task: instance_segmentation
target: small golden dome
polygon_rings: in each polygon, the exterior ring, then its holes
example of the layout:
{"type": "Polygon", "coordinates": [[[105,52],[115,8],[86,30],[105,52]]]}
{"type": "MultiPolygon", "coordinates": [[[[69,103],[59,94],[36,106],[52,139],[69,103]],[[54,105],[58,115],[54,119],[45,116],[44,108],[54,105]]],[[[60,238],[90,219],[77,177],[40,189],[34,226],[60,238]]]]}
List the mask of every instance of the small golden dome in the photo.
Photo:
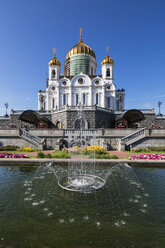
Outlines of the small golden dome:
{"type": "Polygon", "coordinates": [[[108,53],[109,48],[107,45],[106,50],[107,48],[107,55],[102,61],[102,65],[107,64],[114,64],[114,60],[109,56],[109,51],[108,53]]]}
{"type": "Polygon", "coordinates": [[[102,65],[105,64],[114,64],[114,60],[108,55],[102,60],[102,65]]]}
{"type": "Polygon", "coordinates": [[[69,59],[71,55],[78,54],[87,54],[95,58],[96,58],[95,54],[92,48],[91,48],[87,45],[80,39],[80,41],[71,49],[69,51],[66,57],[66,61],[67,60],[69,59]]]}
{"type": "Polygon", "coordinates": [[[56,57],[56,53],[54,52],[56,52],[56,48],[53,49],[54,53],[54,57],[49,61],[49,66],[56,65],[61,66],[60,62],[59,61],[56,57]]]}
{"type": "Polygon", "coordinates": [[[49,66],[56,65],[61,66],[61,65],[59,61],[56,57],[53,57],[49,62],[49,66]]]}

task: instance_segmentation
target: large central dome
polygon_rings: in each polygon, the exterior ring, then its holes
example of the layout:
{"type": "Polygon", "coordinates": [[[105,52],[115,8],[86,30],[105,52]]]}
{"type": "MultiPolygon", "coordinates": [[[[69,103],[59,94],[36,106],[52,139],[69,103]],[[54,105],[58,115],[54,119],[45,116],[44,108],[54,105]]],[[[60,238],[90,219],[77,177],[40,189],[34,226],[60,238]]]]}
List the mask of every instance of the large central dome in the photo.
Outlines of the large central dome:
{"type": "Polygon", "coordinates": [[[69,51],[67,54],[65,63],[64,68],[65,76],[74,76],[82,72],[83,73],[89,75],[96,75],[96,70],[97,66],[95,53],[94,52],[92,48],[91,48],[83,42],[81,38],[80,37],[80,41],[71,49],[69,51]]]}
{"type": "Polygon", "coordinates": [[[81,40],[71,49],[70,49],[66,57],[66,59],[69,59],[71,55],[78,54],[87,54],[95,58],[96,58],[95,54],[92,48],[91,48],[87,45],[81,40]]]}

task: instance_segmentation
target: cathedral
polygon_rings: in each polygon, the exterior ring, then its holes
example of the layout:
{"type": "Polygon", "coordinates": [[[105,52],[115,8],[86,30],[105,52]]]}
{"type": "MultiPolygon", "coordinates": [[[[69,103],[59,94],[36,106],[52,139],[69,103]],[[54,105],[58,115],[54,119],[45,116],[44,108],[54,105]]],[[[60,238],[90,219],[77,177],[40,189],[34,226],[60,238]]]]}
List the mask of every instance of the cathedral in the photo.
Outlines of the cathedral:
{"type": "Polygon", "coordinates": [[[49,61],[48,68],[48,77],[46,83],[46,89],[38,91],[38,111],[30,110],[21,111],[19,110],[12,110],[9,118],[0,120],[0,126],[3,127],[9,126],[22,127],[29,125],[30,128],[42,128],[61,129],[65,130],[70,129],[79,129],[81,124],[83,128],[87,130],[114,128],[131,128],[148,127],[155,123],[160,126],[164,126],[164,121],[155,118],[154,110],[139,110],[135,109],[125,110],[125,89],[117,89],[114,80],[114,61],[109,54],[109,47],[107,47],[107,53],[101,62],[101,74],[97,74],[97,64],[95,51],[82,41],[82,30],[80,27],[80,39],[76,45],[68,51],[64,65],[64,74],[61,73],[61,64],[59,60],[56,56],[56,49],[54,49],[54,57],[49,61]],[[79,113],[80,105],[82,110],[82,115],[80,119],[79,113]]]}
{"type": "Polygon", "coordinates": [[[124,89],[116,89],[116,86],[114,82],[114,75],[113,71],[114,67],[114,61],[109,55],[109,47],[107,47],[107,52],[106,57],[102,60],[101,65],[102,75],[96,75],[97,64],[96,57],[95,53],[92,48],[85,44],[82,39],[82,30],[80,27],[80,40],[74,47],[70,49],[66,56],[66,59],[64,65],[64,75],[61,75],[61,62],[57,59],[54,48],[54,56],[49,62],[49,70],[47,82],[45,91],[38,91],[38,111],[51,111],[51,113],[56,113],[63,109],[67,107],[71,110],[75,109],[78,104],[82,104],[84,109],[92,109],[93,106],[97,106],[97,108],[104,109],[111,111],[124,110],[125,93],[124,89]]]}
{"type": "Polygon", "coordinates": [[[165,128],[165,117],[160,115],[155,115],[154,109],[125,109],[125,89],[117,89],[114,80],[114,61],[109,54],[109,47],[107,47],[107,53],[105,58],[101,61],[101,74],[97,74],[97,64],[95,52],[82,40],[82,29],[80,29],[80,39],[76,45],[68,51],[64,65],[64,76],[61,72],[61,64],[57,57],[54,48],[54,57],[49,61],[48,68],[48,77],[46,83],[46,89],[38,92],[38,110],[11,110],[10,115],[6,115],[0,119],[0,125],[2,132],[0,135],[1,145],[17,144],[21,147],[31,145],[43,148],[43,144],[46,149],[60,149],[64,146],[67,146],[69,137],[79,134],[80,126],[83,130],[81,131],[88,137],[87,141],[93,140],[93,144],[99,145],[107,149],[123,149],[127,146],[133,145],[139,147],[155,145],[155,141],[161,147],[163,141],[161,129],[165,128]],[[4,130],[8,130],[10,127],[10,132],[7,131],[7,137],[4,130]],[[156,132],[152,131],[155,127],[156,132]]]}

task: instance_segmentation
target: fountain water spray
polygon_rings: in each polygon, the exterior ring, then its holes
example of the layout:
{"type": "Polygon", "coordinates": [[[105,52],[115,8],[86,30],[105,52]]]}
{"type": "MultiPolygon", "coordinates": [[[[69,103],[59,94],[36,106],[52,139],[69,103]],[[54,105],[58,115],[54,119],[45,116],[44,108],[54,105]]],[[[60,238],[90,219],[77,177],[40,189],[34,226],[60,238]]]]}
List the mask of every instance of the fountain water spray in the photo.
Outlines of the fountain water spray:
{"type": "MultiPolygon", "coordinates": [[[[104,187],[105,184],[108,177],[113,171],[116,167],[116,166],[111,167],[104,176],[96,174],[95,161],[95,157],[92,161],[85,163],[83,158],[81,157],[75,157],[73,160],[68,162],[68,165],[67,170],[63,170],[60,175],[52,168],[51,169],[56,176],[58,181],[58,185],[62,188],[69,191],[81,192],[88,193],[98,190],[104,187]]],[[[96,132],[94,131],[91,139],[89,139],[89,130],[86,130],[84,126],[85,122],[83,107],[81,101],[80,102],[77,107],[77,114],[78,118],[77,122],[77,126],[75,130],[72,130],[67,134],[69,147],[71,147],[75,145],[79,146],[81,148],[85,145],[91,145],[92,141],[92,139],[96,138],[96,132]]],[[[82,98],[83,97],[80,97],[80,101],[82,98]]],[[[129,167],[128,165],[125,166],[129,167]]]]}

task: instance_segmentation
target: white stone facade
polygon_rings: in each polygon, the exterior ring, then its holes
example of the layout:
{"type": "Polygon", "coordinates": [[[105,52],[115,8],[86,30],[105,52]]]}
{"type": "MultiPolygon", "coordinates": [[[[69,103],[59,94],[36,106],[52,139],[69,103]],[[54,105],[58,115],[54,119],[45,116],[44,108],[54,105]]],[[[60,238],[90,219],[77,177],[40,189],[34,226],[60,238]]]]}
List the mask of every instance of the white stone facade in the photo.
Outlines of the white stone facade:
{"type": "MultiPolygon", "coordinates": [[[[114,84],[113,71],[113,64],[108,63],[102,65],[102,76],[100,75],[98,76],[88,75],[81,73],[78,74],[73,77],[66,77],[60,75],[60,65],[49,65],[49,78],[48,78],[46,91],[38,91],[38,110],[51,111],[53,112],[55,110],[60,109],[67,105],[71,107],[75,107],[80,103],[84,105],[89,107],[95,105],[99,106],[99,107],[111,109],[112,111],[119,110],[123,110],[124,108],[125,94],[125,90],[116,90],[116,85],[114,84]]],[[[96,70],[95,66],[92,67],[96,70]]],[[[96,71],[93,72],[94,75],[96,71]]]]}

